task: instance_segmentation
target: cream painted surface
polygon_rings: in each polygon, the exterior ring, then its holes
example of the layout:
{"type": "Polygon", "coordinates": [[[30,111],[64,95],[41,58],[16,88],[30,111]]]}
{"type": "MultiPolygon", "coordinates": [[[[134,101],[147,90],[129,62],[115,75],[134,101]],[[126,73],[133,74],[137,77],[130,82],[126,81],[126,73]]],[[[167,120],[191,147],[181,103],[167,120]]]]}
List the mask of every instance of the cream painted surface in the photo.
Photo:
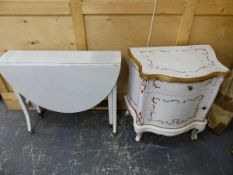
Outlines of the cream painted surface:
{"type": "MultiPolygon", "coordinates": [[[[134,129],[137,134],[136,141],[139,141],[143,132],[151,132],[168,136],[173,136],[187,131],[192,129],[191,139],[196,139],[198,133],[204,130],[207,122],[206,115],[212,104],[216,96],[223,81],[223,78],[219,77],[215,77],[201,82],[191,83],[168,82],[155,79],[140,79],[138,71],[138,66],[131,60],[129,63],[129,90],[128,94],[125,98],[126,103],[129,111],[134,120],[134,129]]],[[[227,72],[229,70],[221,64],[217,59],[212,49],[208,46],[199,45],[201,46],[173,47],[135,48],[131,49],[136,59],[141,63],[143,73],[148,75],[155,74],[171,76],[175,78],[187,78],[186,73],[189,72],[189,77],[195,78],[201,75],[208,75],[215,71],[227,72]],[[208,57],[212,64],[210,64],[211,68],[206,68],[206,55],[208,55],[204,50],[203,54],[204,49],[208,50],[210,54],[208,57]],[[188,50],[188,53],[180,54],[178,50],[188,50]],[[197,69],[197,67],[204,68],[192,73],[192,69],[197,69]],[[196,53],[196,50],[200,50],[200,53],[196,53]]]]}
{"type": "Polygon", "coordinates": [[[141,63],[142,67],[142,73],[148,75],[156,74],[160,74],[172,77],[181,78],[192,78],[204,76],[210,74],[214,72],[227,72],[230,70],[224,66],[218,61],[214,52],[210,45],[193,45],[192,46],[162,47],[137,48],[130,49],[133,56],[141,63]]]}

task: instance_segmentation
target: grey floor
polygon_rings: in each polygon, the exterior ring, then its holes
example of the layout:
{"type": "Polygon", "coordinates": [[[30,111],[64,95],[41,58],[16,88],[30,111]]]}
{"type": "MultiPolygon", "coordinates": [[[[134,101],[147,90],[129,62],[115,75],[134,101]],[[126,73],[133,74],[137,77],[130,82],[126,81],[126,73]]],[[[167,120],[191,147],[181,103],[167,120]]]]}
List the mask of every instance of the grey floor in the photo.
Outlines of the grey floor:
{"type": "Polygon", "coordinates": [[[122,111],[119,112],[119,131],[117,136],[113,135],[108,125],[107,115],[107,111],[96,111],[92,110],[85,112],[74,114],[63,114],[47,111],[43,120],[39,119],[33,111],[32,121],[35,131],[35,135],[29,135],[26,129],[26,123],[22,112],[7,111],[4,104],[0,101],[0,175],[6,174],[39,175],[62,174],[60,175],[81,174],[128,174],[165,175],[170,174],[199,175],[203,174],[218,175],[233,175],[233,156],[230,151],[233,144],[233,127],[232,125],[220,136],[214,134],[208,129],[199,135],[199,139],[195,141],[190,140],[190,133],[183,134],[175,137],[168,137],[160,136],[149,133],[144,134],[141,142],[136,143],[134,139],[135,135],[132,125],[132,118],[124,116],[122,111]]]}

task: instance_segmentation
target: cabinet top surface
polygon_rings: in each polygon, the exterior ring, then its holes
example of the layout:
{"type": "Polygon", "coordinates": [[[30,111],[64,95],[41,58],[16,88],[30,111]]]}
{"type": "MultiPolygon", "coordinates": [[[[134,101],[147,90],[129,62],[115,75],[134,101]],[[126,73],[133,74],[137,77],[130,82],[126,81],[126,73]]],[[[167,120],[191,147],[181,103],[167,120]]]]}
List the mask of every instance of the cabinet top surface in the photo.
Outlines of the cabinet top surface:
{"type": "Polygon", "coordinates": [[[17,65],[24,64],[56,64],[72,64],[70,65],[77,64],[114,64],[119,65],[121,62],[121,53],[118,51],[7,51],[7,52],[3,54],[0,58],[0,65],[17,64],[17,65]]]}
{"type": "Polygon", "coordinates": [[[137,48],[130,48],[129,53],[132,60],[138,65],[141,76],[148,79],[153,78],[158,78],[159,75],[172,79],[173,78],[177,79],[177,81],[184,79],[184,81],[189,81],[204,80],[216,76],[227,76],[229,72],[229,69],[220,63],[216,57],[213,49],[208,45],[193,45],[191,46],[181,46],[159,47],[137,48]]]}

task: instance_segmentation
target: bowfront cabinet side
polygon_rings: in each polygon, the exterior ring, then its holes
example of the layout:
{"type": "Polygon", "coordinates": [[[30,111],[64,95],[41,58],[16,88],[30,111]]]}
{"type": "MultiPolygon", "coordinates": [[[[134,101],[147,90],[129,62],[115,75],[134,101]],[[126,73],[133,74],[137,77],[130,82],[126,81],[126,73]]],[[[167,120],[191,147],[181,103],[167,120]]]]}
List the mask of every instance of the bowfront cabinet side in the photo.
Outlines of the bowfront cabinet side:
{"type": "Polygon", "coordinates": [[[139,141],[143,132],[152,132],[158,134],[169,136],[173,136],[187,131],[193,129],[191,138],[196,139],[199,132],[203,131],[207,123],[206,116],[215,98],[224,79],[222,78],[228,75],[228,69],[219,63],[211,47],[206,45],[201,45],[199,46],[158,47],[150,48],[134,48],[130,49],[130,54],[131,58],[129,62],[129,90],[128,94],[125,98],[129,113],[130,113],[134,120],[134,129],[137,134],[136,141],[139,141]]]}

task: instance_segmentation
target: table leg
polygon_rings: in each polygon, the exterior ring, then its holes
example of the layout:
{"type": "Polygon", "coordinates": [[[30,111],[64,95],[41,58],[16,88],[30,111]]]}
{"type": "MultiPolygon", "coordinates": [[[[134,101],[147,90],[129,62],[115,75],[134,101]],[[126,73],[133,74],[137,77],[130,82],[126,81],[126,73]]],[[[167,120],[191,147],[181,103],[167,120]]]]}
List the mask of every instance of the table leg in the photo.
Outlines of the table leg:
{"type": "Polygon", "coordinates": [[[39,106],[32,102],[33,107],[35,108],[38,114],[40,114],[42,112],[39,106]]]}
{"type": "Polygon", "coordinates": [[[16,96],[24,113],[27,125],[27,128],[30,134],[33,134],[34,132],[31,126],[30,116],[29,115],[29,111],[26,101],[24,97],[18,93],[16,93],[16,96]]]}
{"type": "Polygon", "coordinates": [[[39,106],[35,105],[35,106],[37,113],[41,114],[42,112],[39,106]]]}
{"type": "Polygon", "coordinates": [[[112,90],[108,96],[108,104],[109,118],[109,124],[112,125],[113,123],[113,107],[112,109],[113,105],[112,107],[113,103],[113,99],[112,90]]]}
{"type": "Polygon", "coordinates": [[[112,103],[113,101],[112,106],[112,113],[113,127],[113,133],[115,134],[117,131],[117,94],[116,96],[117,90],[117,86],[115,85],[112,91],[112,103]]]}
{"type": "Polygon", "coordinates": [[[32,102],[33,107],[35,108],[40,119],[43,119],[44,117],[44,113],[43,115],[44,110],[43,112],[40,107],[34,103],[32,102]]]}

